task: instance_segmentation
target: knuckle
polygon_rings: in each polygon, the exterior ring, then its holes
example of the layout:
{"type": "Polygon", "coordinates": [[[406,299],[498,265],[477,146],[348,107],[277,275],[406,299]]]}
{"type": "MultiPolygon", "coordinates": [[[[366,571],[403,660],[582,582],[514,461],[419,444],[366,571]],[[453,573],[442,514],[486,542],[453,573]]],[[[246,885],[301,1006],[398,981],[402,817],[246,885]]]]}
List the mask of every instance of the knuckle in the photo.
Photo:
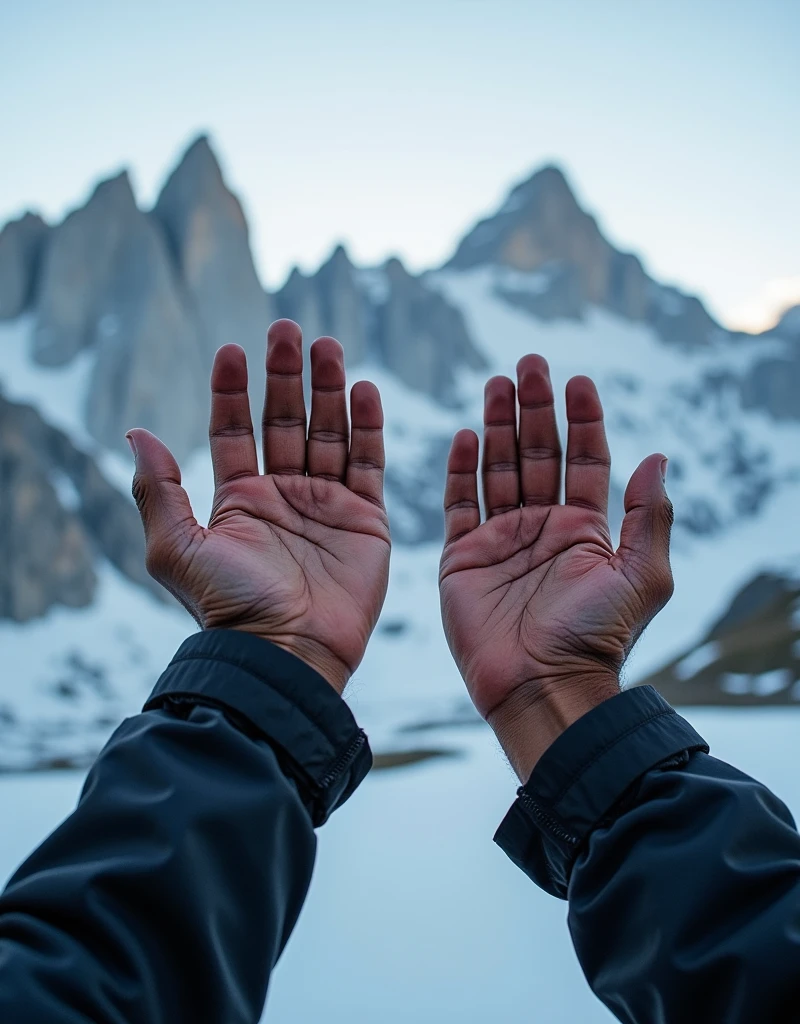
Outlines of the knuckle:
{"type": "Polygon", "coordinates": [[[664,502],[663,506],[663,515],[667,525],[671,528],[674,523],[675,515],[674,510],[674,506],[671,500],[667,497],[664,502]]]}
{"type": "Polygon", "coordinates": [[[527,446],[520,447],[519,454],[521,459],[533,461],[543,461],[561,458],[562,452],[560,446],[527,446]]]}
{"type": "Polygon", "coordinates": [[[147,502],[148,490],[148,485],[146,479],[138,473],[135,473],[133,478],[131,492],[136,505],[143,518],[144,512],[147,502]]]}

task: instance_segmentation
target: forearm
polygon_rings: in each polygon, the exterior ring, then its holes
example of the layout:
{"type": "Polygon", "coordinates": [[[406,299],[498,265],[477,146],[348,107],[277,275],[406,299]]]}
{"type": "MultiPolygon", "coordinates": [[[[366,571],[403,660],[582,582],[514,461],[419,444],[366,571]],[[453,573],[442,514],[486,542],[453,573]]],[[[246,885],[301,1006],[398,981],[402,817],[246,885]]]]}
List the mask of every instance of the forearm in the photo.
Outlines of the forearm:
{"type": "Polygon", "coordinates": [[[780,1021],[784,1001],[800,989],[800,842],[788,810],[765,787],[709,756],[701,738],[648,687],[603,703],[567,730],[542,757],[495,838],[540,887],[570,902],[569,924],[581,964],[594,991],[621,1020],[633,1024],[690,1024],[694,1021],[719,1020],[731,1024],[760,1020],[780,1021]]]}
{"type": "Polygon", "coordinates": [[[314,829],[354,788],[368,766],[368,749],[345,706],[329,686],[292,658],[255,639],[204,634],[190,640],[158,685],[150,710],[122,724],[92,768],[76,811],[23,864],[0,899],[0,1019],[11,1022],[41,1020],[72,1024],[89,1020],[111,1024],[177,1024],[208,1020],[255,1024],[261,1015],[270,973],[297,919],[311,876],[315,847],[314,829]],[[308,720],[306,713],[316,697],[336,703],[329,731],[308,720]],[[286,696],[293,686],[300,691],[294,703],[286,696]],[[261,678],[252,674],[255,659],[262,667],[261,678]]]}
{"type": "Polygon", "coordinates": [[[800,994],[800,840],[786,807],[764,787],[724,763],[697,752],[680,768],[651,772],[642,779],[629,810],[607,827],[596,829],[574,866],[569,893],[569,925],[580,961],[594,991],[622,1021],[648,1024],[652,1021],[679,1024],[714,1021],[736,1024],[795,1022],[800,994]]]}
{"type": "Polygon", "coordinates": [[[284,946],[305,897],[314,860],[315,834],[294,785],[282,775],[269,744],[244,737],[218,710],[195,707],[184,721],[162,710],[132,718],[119,729],[91,771],[78,808],[19,869],[0,900],[0,1017],[5,1021],[97,1022],[164,1024],[207,1019],[254,1023],[260,1018],[270,969],[284,946]]]}

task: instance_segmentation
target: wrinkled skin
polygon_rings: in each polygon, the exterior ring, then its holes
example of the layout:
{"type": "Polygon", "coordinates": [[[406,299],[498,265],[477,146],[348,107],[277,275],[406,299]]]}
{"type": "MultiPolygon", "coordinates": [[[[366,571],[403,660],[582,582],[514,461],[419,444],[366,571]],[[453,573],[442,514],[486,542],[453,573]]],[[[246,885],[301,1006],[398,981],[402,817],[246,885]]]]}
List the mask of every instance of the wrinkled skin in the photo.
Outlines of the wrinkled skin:
{"type": "Polygon", "coordinates": [[[196,522],[175,461],[166,447],[149,432],[137,428],[128,434],[136,459],[134,494],[145,525],[148,571],[179,599],[204,629],[225,628],[248,631],[275,643],[304,659],[340,692],[361,660],[382,606],[388,582],[390,536],[383,500],[383,418],[378,390],[367,381],[354,385],[351,395],[352,432],[348,423],[342,347],[332,338],[319,338],[311,348],[312,408],[307,438],[302,381],[302,344],[300,328],[290,321],[278,321],[269,329],[267,355],[267,388],[263,424],[264,475],[259,471],[247,393],[247,367],[243,349],[227,344],[217,352],[211,379],[212,400],[210,441],[216,491],[207,529],[196,522]]]}
{"type": "Polygon", "coordinates": [[[584,377],[572,378],[567,389],[568,437],[564,504],[559,504],[562,460],[548,367],[545,359],[531,354],[518,364],[519,426],[514,382],[496,376],[486,386],[482,477],[486,520],[481,523],[478,501],[478,437],[470,430],[458,432],[449,457],[445,502],[446,538],[440,566],[440,591],[443,622],[449,645],[478,711],[494,725],[508,714],[517,717],[538,703],[571,699],[581,690],[579,705],[595,703],[619,691],[619,671],[638,636],[673,593],[668,553],[672,510],[664,488],[661,454],[647,457],[634,473],[625,492],[625,516],[618,550],[612,547],[607,516],[610,463],[599,398],[592,382],[584,377]]]}

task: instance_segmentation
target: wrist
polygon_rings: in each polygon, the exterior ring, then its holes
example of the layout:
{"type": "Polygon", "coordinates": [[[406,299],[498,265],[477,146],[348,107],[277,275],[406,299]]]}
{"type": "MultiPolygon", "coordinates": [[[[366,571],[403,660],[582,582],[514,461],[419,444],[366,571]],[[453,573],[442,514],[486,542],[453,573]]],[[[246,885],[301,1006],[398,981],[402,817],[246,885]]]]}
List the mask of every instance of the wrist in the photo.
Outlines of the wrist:
{"type": "Polygon", "coordinates": [[[595,673],[577,672],[572,676],[555,680],[530,680],[515,689],[485,717],[488,721],[522,784],[528,780],[537,762],[554,741],[573,723],[604,701],[620,693],[619,679],[612,673],[595,673]]]}
{"type": "Polygon", "coordinates": [[[298,658],[318,673],[341,695],[349,680],[351,673],[347,665],[326,647],[317,641],[305,637],[281,635],[273,635],[247,625],[223,627],[257,636],[279,647],[298,658]]]}

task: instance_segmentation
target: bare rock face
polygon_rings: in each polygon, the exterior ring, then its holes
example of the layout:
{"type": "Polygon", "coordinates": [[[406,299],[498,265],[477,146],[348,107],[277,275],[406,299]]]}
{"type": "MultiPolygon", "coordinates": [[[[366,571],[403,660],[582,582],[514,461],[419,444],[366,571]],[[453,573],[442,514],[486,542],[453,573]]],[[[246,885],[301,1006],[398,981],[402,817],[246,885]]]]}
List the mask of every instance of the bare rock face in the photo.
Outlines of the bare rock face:
{"type": "Polygon", "coordinates": [[[410,387],[444,401],[452,399],[458,368],[483,369],[486,362],[471,340],[462,314],[438,292],[428,286],[423,278],[410,275],[398,259],[391,259],[379,270],[361,271],[354,267],[343,247],[339,246],[314,275],[305,275],[295,268],[275,298],[278,315],[293,319],[301,325],[307,342],[319,335],[333,335],[342,343],[349,366],[369,358],[385,366],[410,387]]]}
{"type": "Polygon", "coordinates": [[[797,620],[797,609],[800,602],[800,582],[789,573],[763,572],[754,577],[735,595],[723,616],[694,648],[684,652],[643,682],[655,685],[671,703],[679,705],[797,705],[800,699],[800,625],[797,620]]]}
{"type": "Polygon", "coordinates": [[[35,431],[30,431],[33,410],[7,402],[0,395],[0,617],[20,622],[42,615],[57,604],[80,608],[91,602],[96,584],[91,548],[88,537],[75,511],[62,507],[52,477],[52,469],[42,457],[35,431]]]}
{"type": "Polygon", "coordinates": [[[67,364],[78,352],[94,343],[100,328],[101,306],[126,238],[132,226],[141,215],[137,209],[127,172],[99,184],[85,206],[72,212],[52,233],[43,256],[38,293],[38,308],[32,355],[42,365],[55,366],[67,364]]]}
{"type": "Polygon", "coordinates": [[[191,145],[163,188],[153,212],[155,219],[163,226],[178,274],[184,285],[203,350],[203,369],[207,374],[215,351],[223,344],[236,343],[243,347],[248,356],[253,404],[259,407],[263,399],[263,373],[266,334],[273,312],[271,301],[259,281],[250,250],[248,228],[240,202],[225,184],[220,167],[206,137],[202,136],[191,145]]]}
{"type": "Polygon", "coordinates": [[[94,343],[96,350],[87,409],[87,425],[93,436],[105,446],[128,452],[123,434],[133,426],[145,427],[158,435],[180,460],[204,442],[208,417],[208,378],[210,360],[173,269],[160,227],[153,219],[138,211],[130,221],[96,307],[97,329],[94,343]]]}
{"type": "Polygon", "coordinates": [[[440,294],[426,286],[423,279],[410,275],[399,259],[390,259],[384,268],[388,291],[386,301],[376,309],[376,348],[384,365],[408,385],[445,402],[452,400],[458,368],[483,369],[487,364],[471,340],[462,313],[440,294]]]}
{"type": "Polygon", "coordinates": [[[124,432],[133,426],[144,426],[158,434],[180,459],[203,441],[207,416],[207,362],[181,283],[176,276],[163,232],[158,223],[137,208],[126,173],[98,185],[86,206],[70,214],[53,232],[43,258],[33,350],[34,359],[49,366],[67,363],[87,347],[96,351],[86,409],[87,428],[102,445],[125,452],[124,432]]]}
{"type": "Polygon", "coordinates": [[[557,167],[547,166],[515,188],[497,214],[481,222],[465,236],[447,267],[459,270],[488,265],[508,268],[523,274],[536,275],[534,289],[497,287],[499,295],[545,319],[581,317],[586,306],[597,305],[632,321],[649,323],[666,342],[694,347],[707,344],[718,327],[698,300],[652,282],[636,255],[617,251],[604,237],[595,219],[580,207],[564,175],[557,167]]]}
{"type": "Polygon", "coordinates": [[[50,229],[38,215],[27,213],[22,218],[7,223],[0,232],[0,320],[15,318],[28,309],[34,297],[39,261],[45,239],[50,229]]]}
{"type": "Polygon", "coordinates": [[[796,306],[786,312],[776,327],[765,334],[765,338],[777,343],[782,351],[772,352],[765,358],[756,362],[741,381],[742,401],[745,408],[763,409],[779,421],[800,421],[800,306],[796,306]]]}
{"type": "Polygon", "coordinates": [[[372,313],[367,295],[358,278],[358,272],[351,262],[345,248],[340,245],[314,275],[306,275],[295,267],[284,285],[274,297],[276,316],[291,319],[300,324],[304,336],[305,374],[308,378],[309,365],[308,352],[312,341],[319,336],[333,336],[343,345],[347,366],[353,366],[363,361],[370,354],[372,313]]]}
{"type": "Polygon", "coordinates": [[[41,615],[56,604],[80,608],[91,603],[96,587],[95,556],[102,555],[128,578],[165,600],[165,592],[148,576],[144,563],[144,544],[140,520],[134,505],[104,478],[91,456],[75,447],[65,434],[46,423],[33,407],[8,401],[0,395],[0,617],[22,622],[41,615]]]}

